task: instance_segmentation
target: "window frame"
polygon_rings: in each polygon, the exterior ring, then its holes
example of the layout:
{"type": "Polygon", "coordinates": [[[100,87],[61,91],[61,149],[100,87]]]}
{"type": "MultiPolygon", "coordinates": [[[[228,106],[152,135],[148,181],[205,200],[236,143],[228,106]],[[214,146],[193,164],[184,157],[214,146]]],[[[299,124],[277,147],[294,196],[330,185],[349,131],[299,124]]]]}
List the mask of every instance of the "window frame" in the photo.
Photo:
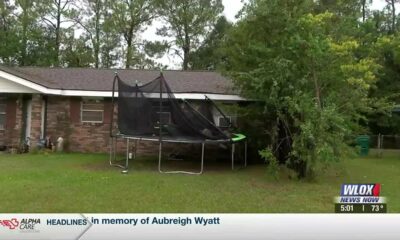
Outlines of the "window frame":
{"type": "Polygon", "coordinates": [[[168,114],[168,123],[162,123],[165,124],[172,124],[172,112],[170,103],[167,101],[162,101],[161,112],[160,109],[160,103],[158,102],[153,102],[152,105],[152,109],[156,115],[157,119],[156,118],[155,123],[159,122],[160,116],[160,114],[168,114]]]}
{"type": "MultiPolygon", "coordinates": [[[[81,102],[80,117],[81,123],[92,123],[97,124],[104,123],[104,99],[97,99],[87,98],[83,98],[81,102]],[[91,121],[83,120],[84,117],[83,116],[84,112],[101,112],[101,121],[91,121]],[[95,101],[96,104],[98,104],[102,105],[102,109],[101,110],[95,109],[97,110],[91,109],[84,109],[84,103],[88,101],[95,101]]],[[[90,103],[88,104],[92,104],[94,103],[90,103]]]]}
{"type": "Polygon", "coordinates": [[[158,116],[159,117],[157,121],[159,121],[161,113],[162,114],[167,114],[168,116],[168,122],[166,123],[160,123],[163,124],[172,124],[172,115],[170,111],[160,111],[162,112],[157,111],[156,113],[158,116]]]}
{"type": "Polygon", "coordinates": [[[0,115],[4,115],[4,122],[1,124],[0,122],[0,130],[5,130],[6,121],[7,111],[7,104],[3,102],[0,102],[0,105],[4,105],[4,111],[0,111],[0,115]]]}
{"type": "MultiPolygon", "coordinates": [[[[221,119],[225,119],[225,118],[224,116],[220,115],[219,117],[218,115],[218,127],[224,128],[228,128],[229,126],[229,122],[228,125],[224,126],[221,125],[221,119]]],[[[225,117],[227,118],[228,120],[229,118],[230,123],[234,124],[233,123],[233,117],[229,115],[225,117]]]]}

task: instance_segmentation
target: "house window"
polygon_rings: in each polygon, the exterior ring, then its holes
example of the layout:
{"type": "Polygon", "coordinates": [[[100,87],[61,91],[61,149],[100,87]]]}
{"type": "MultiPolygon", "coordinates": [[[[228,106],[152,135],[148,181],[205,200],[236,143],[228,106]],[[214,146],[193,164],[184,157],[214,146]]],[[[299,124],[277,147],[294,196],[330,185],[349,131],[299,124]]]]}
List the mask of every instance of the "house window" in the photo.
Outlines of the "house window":
{"type": "Polygon", "coordinates": [[[232,122],[232,117],[228,116],[226,118],[222,117],[219,117],[218,120],[218,126],[221,127],[229,127],[231,122],[232,122]]]}
{"type": "Polygon", "coordinates": [[[161,121],[161,124],[170,124],[171,122],[171,113],[169,112],[157,112],[158,116],[161,121]]]}
{"type": "Polygon", "coordinates": [[[159,102],[154,102],[153,105],[153,111],[157,114],[156,117],[156,121],[157,123],[160,119],[161,120],[161,124],[171,124],[172,120],[171,119],[171,111],[170,106],[168,102],[163,102],[161,108],[161,112],[159,102]]]}
{"type": "Polygon", "coordinates": [[[0,128],[1,130],[5,129],[6,113],[6,104],[0,103],[0,128]]]}
{"type": "Polygon", "coordinates": [[[81,110],[81,121],[84,123],[103,123],[104,108],[104,104],[101,100],[85,99],[82,101],[81,110]]]}

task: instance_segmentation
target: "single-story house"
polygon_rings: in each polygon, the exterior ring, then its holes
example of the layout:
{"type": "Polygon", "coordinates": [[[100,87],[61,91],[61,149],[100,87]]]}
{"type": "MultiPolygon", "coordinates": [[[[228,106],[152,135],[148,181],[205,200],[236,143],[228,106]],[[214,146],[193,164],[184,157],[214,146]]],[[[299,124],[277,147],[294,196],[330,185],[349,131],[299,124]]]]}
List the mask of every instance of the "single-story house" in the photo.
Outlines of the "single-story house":
{"type": "MultiPolygon", "coordinates": [[[[159,71],[151,70],[68,68],[20,67],[8,67],[0,66],[0,148],[17,148],[29,138],[31,149],[38,145],[40,140],[49,137],[54,142],[61,136],[66,142],[70,151],[79,152],[108,152],[111,109],[112,85],[116,71],[122,79],[135,80],[144,84],[159,76],[159,71]]],[[[206,95],[213,100],[227,102],[236,102],[244,100],[234,91],[232,82],[218,73],[205,71],[180,71],[168,70],[163,72],[166,79],[176,97],[196,101],[203,101],[206,95]]],[[[219,122],[218,112],[215,112],[214,118],[217,125],[225,123],[219,122]]]]}
{"type": "Polygon", "coordinates": [[[394,113],[400,113],[400,105],[395,105],[394,109],[393,110],[394,113]]]}

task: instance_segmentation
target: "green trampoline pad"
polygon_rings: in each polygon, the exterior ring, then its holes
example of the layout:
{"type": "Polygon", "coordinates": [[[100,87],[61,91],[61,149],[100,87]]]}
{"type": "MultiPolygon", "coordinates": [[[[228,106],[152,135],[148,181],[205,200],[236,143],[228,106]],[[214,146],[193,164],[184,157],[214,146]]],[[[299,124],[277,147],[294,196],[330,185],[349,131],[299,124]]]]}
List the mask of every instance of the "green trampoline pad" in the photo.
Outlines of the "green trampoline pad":
{"type": "Polygon", "coordinates": [[[242,140],[246,139],[246,136],[242,134],[232,134],[235,136],[230,139],[234,142],[238,142],[242,140]]]}

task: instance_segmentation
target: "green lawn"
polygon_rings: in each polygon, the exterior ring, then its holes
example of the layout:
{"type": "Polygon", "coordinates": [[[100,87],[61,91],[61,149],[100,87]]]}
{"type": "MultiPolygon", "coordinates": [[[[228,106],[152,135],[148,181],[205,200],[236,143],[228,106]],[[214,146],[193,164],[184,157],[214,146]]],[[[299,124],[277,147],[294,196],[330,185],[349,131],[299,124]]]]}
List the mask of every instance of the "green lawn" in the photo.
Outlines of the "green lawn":
{"type": "Polygon", "coordinates": [[[314,182],[299,181],[283,177],[278,181],[269,176],[264,165],[253,166],[237,171],[230,171],[228,163],[225,169],[206,167],[205,173],[200,176],[158,174],[156,160],[151,158],[141,159],[133,164],[134,170],[124,176],[119,170],[108,166],[107,155],[97,154],[50,154],[0,155],[0,193],[1,199],[0,212],[118,212],[131,213],[152,212],[156,213],[173,212],[183,213],[198,212],[248,212],[252,213],[293,212],[297,213],[326,212],[333,212],[333,197],[339,195],[341,183],[382,183],[382,194],[388,198],[388,212],[400,212],[400,153],[391,153],[382,158],[372,157],[352,159],[332,167],[322,176],[318,177],[314,182]]]}

